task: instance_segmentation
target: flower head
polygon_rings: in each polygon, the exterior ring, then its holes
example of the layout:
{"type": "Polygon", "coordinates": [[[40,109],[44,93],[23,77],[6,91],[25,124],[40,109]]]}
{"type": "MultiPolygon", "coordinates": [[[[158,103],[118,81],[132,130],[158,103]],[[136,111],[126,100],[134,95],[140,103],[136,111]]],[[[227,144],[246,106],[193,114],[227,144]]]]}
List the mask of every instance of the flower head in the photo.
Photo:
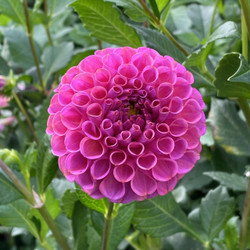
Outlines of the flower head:
{"type": "Polygon", "coordinates": [[[0,108],[4,108],[4,107],[8,106],[8,103],[10,99],[9,97],[2,95],[0,95],[0,108]]]}
{"type": "Polygon", "coordinates": [[[109,48],[97,51],[80,62],[78,66],[70,68],[62,78],[48,109],[50,115],[47,124],[47,133],[52,135],[51,145],[53,154],[59,157],[59,165],[60,169],[68,180],[77,182],[85,192],[94,198],[106,197],[113,202],[127,203],[136,200],[142,200],[159,195],[164,195],[173,189],[180,178],[192,169],[199,156],[201,149],[200,138],[205,132],[205,117],[203,112],[204,104],[201,95],[196,89],[191,87],[194,80],[192,74],[183,66],[170,57],[159,55],[155,50],[143,47],[136,49],[128,47],[121,48],[109,48]]]}

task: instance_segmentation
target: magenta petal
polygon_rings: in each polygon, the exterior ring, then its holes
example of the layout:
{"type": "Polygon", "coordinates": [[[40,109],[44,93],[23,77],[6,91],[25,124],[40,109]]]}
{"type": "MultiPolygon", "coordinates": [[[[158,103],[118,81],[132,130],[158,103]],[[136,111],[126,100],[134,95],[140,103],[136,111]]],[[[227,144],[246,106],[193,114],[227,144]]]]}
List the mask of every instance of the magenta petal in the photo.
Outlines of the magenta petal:
{"type": "Polygon", "coordinates": [[[97,71],[100,67],[101,69],[103,65],[102,60],[102,58],[100,56],[92,55],[90,56],[89,56],[82,60],[79,64],[80,71],[81,70],[87,72],[93,73],[97,71]]]}
{"type": "Polygon", "coordinates": [[[104,87],[100,86],[94,86],[96,87],[92,88],[91,93],[91,95],[94,101],[98,102],[102,102],[107,96],[107,91],[104,87]]]}
{"type": "Polygon", "coordinates": [[[121,165],[125,162],[127,158],[127,154],[122,150],[116,150],[118,151],[113,151],[110,155],[110,160],[113,165],[121,165]]]}
{"type": "Polygon", "coordinates": [[[58,98],[58,94],[56,94],[52,97],[49,108],[48,109],[49,114],[53,114],[57,113],[57,112],[62,110],[63,106],[59,103],[58,98]]]}
{"type": "Polygon", "coordinates": [[[127,83],[127,78],[121,75],[116,75],[112,80],[114,84],[119,85],[124,87],[127,83]]]}
{"type": "Polygon", "coordinates": [[[170,155],[171,159],[177,159],[181,158],[184,154],[186,150],[188,145],[186,141],[186,140],[179,138],[181,139],[177,139],[174,144],[174,148],[170,155]]]}
{"type": "Polygon", "coordinates": [[[88,160],[84,157],[83,157],[81,153],[77,152],[78,153],[70,153],[67,157],[65,163],[67,169],[71,174],[78,175],[83,173],[88,169],[89,163],[88,165],[88,160]]]}
{"type": "Polygon", "coordinates": [[[102,179],[107,176],[110,171],[111,167],[111,165],[108,159],[99,159],[95,161],[91,167],[90,171],[93,178],[94,179],[98,180],[102,179]]]}
{"type": "Polygon", "coordinates": [[[156,166],[152,169],[152,174],[155,179],[159,181],[167,181],[174,177],[177,173],[178,167],[175,161],[172,160],[167,158],[160,158],[162,159],[158,159],[156,166]]]}
{"type": "Polygon", "coordinates": [[[134,192],[138,195],[144,197],[146,197],[151,194],[155,192],[157,188],[157,185],[155,181],[150,177],[139,170],[136,170],[134,178],[131,181],[131,187],[134,192]]]}
{"type": "Polygon", "coordinates": [[[87,109],[87,114],[89,119],[95,123],[100,124],[103,118],[103,110],[100,104],[96,103],[93,103],[89,105],[87,109]]]}
{"type": "Polygon", "coordinates": [[[95,74],[95,79],[103,85],[104,85],[104,86],[108,84],[111,78],[111,75],[109,71],[105,69],[101,68],[103,69],[98,69],[95,74]]]}
{"type": "Polygon", "coordinates": [[[170,124],[169,129],[170,134],[177,137],[181,136],[186,133],[188,126],[187,122],[183,119],[177,119],[175,120],[170,124]]]}
{"type": "Polygon", "coordinates": [[[159,194],[160,195],[164,195],[173,190],[177,183],[177,179],[178,180],[176,176],[173,177],[173,178],[166,182],[158,182],[157,185],[157,190],[159,194]]]}
{"type": "Polygon", "coordinates": [[[178,165],[178,174],[184,174],[190,171],[193,167],[197,160],[199,160],[200,156],[196,153],[191,151],[190,152],[186,152],[183,157],[176,161],[178,165]]]}
{"type": "Polygon", "coordinates": [[[58,100],[60,104],[64,105],[68,105],[71,101],[74,94],[74,92],[70,86],[69,84],[65,84],[61,86],[58,92],[58,100]]]}
{"type": "Polygon", "coordinates": [[[135,54],[132,58],[132,64],[140,71],[142,71],[147,65],[151,65],[153,62],[153,60],[151,56],[145,53],[137,53],[139,54],[135,54]]]}
{"type": "Polygon", "coordinates": [[[82,129],[86,136],[88,136],[90,138],[95,140],[99,140],[102,136],[102,134],[99,128],[99,127],[96,126],[93,122],[89,121],[84,121],[82,125],[82,129]]]}
{"type": "Polygon", "coordinates": [[[195,127],[192,127],[188,129],[186,133],[181,137],[186,140],[188,144],[188,149],[193,149],[197,147],[200,142],[200,135],[201,137],[199,129],[195,127]]]}
{"type": "Polygon", "coordinates": [[[182,111],[183,107],[183,103],[181,98],[177,97],[173,97],[170,102],[169,107],[169,111],[173,113],[174,114],[176,114],[182,111]]]}
{"type": "Polygon", "coordinates": [[[128,78],[129,79],[136,77],[138,75],[138,71],[136,67],[131,64],[125,64],[121,65],[118,69],[119,74],[121,74],[123,76],[128,78]]]}
{"type": "Polygon", "coordinates": [[[76,128],[80,127],[82,119],[82,115],[78,110],[78,109],[72,106],[66,106],[61,112],[61,120],[63,124],[63,125],[69,129],[78,129],[76,128]]]}
{"type": "Polygon", "coordinates": [[[63,156],[67,151],[65,147],[64,140],[65,140],[65,136],[59,136],[55,134],[52,137],[51,143],[52,149],[52,153],[57,156],[63,156]]]}
{"type": "Polygon", "coordinates": [[[106,146],[110,148],[116,148],[118,144],[118,142],[116,138],[111,136],[107,136],[107,138],[106,136],[104,140],[105,146],[106,146]]]}
{"type": "Polygon", "coordinates": [[[102,122],[100,127],[103,134],[106,135],[112,135],[113,133],[113,124],[110,119],[104,119],[102,122]]]}
{"type": "Polygon", "coordinates": [[[157,161],[157,156],[156,158],[155,154],[151,153],[145,153],[143,154],[137,158],[137,162],[136,160],[138,167],[139,167],[144,170],[149,170],[151,169],[156,165],[157,161]]]}
{"type": "Polygon", "coordinates": [[[173,151],[174,147],[174,142],[172,138],[170,137],[164,137],[157,140],[157,147],[158,151],[162,153],[162,154],[166,154],[166,155],[171,153],[173,151]]]}
{"type": "Polygon", "coordinates": [[[52,124],[53,131],[56,132],[54,133],[60,136],[64,135],[67,131],[67,129],[63,124],[61,120],[60,112],[57,112],[53,119],[52,124]]]}
{"type": "Polygon", "coordinates": [[[91,175],[89,170],[88,170],[82,174],[77,176],[76,178],[76,182],[81,186],[84,191],[91,190],[95,187],[95,179],[94,181],[91,175]]]}
{"type": "Polygon", "coordinates": [[[102,181],[99,188],[101,193],[106,197],[113,201],[116,201],[120,199],[124,196],[125,192],[125,188],[123,183],[119,182],[111,175],[110,175],[102,181]]]}
{"type": "Polygon", "coordinates": [[[76,106],[80,107],[84,107],[88,105],[90,101],[90,99],[89,94],[88,94],[85,92],[79,92],[73,95],[75,96],[72,97],[72,101],[76,106]]]}
{"type": "Polygon", "coordinates": [[[197,122],[201,119],[202,115],[202,112],[199,103],[193,99],[191,99],[186,102],[182,111],[179,115],[188,122],[192,124],[196,123],[197,122]]]}
{"type": "Polygon", "coordinates": [[[68,131],[65,137],[65,145],[68,151],[73,152],[79,151],[80,147],[80,143],[84,136],[82,133],[83,132],[75,131],[68,131]]]}
{"type": "Polygon", "coordinates": [[[74,181],[76,176],[71,174],[67,169],[65,163],[65,162],[67,155],[63,155],[65,156],[60,156],[58,162],[59,168],[66,178],[68,180],[71,182],[73,182],[74,181]]]}
{"type": "Polygon", "coordinates": [[[94,85],[94,81],[92,75],[93,74],[87,73],[81,73],[77,75],[76,75],[71,82],[71,87],[76,91],[84,91],[84,90],[92,88],[94,85]]]}
{"type": "Polygon", "coordinates": [[[128,182],[133,179],[135,173],[134,169],[129,165],[125,164],[124,165],[116,166],[114,169],[113,173],[116,180],[120,182],[128,182]]]}
{"type": "Polygon", "coordinates": [[[80,144],[80,151],[84,157],[88,158],[89,159],[97,159],[101,157],[102,157],[105,152],[105,150],[102,144],[98,141],[90,139],[86,137],[87,138],[82,139],[81,143],[80,144]]]}
{"type": "Polygon", "coordinates": [[[129,142],[128,148],[128,152],[132,155],[137,156],[141,155],[144,151],[145,148],[143,144],[138,142],[131,142],[130,144],[129,142]]]}
{"type": "Polygon", "coordinates": [[[166,99],[170,97],[173,92],[173,88],[171,84],[167,83],[163,83],[158,87],[157,91],[157,95],[159,99],[166,99]]]}
{"type": "Polygon", "coordinates": [[[47,121],[47,124],[46,133],[50,135],[53,135],[54,131],[52,124],[54,116],[55,115],[50,115],[47,121]]]}
{"type": "Polygon", "coordinates": [[[148,66],[144,68],[141,75],[143,80],[144,80],[145,83],[152,83],[156,81],[158,77],[158,70],[153,66],[148,66]]]}
{"type": "Polygon", "coordinates": [[[109,54],[107,54],[107,55],[103,57],[103,61],[104,65],[108,66],[110,68],[117,70],[119,66],[123,63],[123,60],[121,56],[117,54],[113,53],[109,54]]]}

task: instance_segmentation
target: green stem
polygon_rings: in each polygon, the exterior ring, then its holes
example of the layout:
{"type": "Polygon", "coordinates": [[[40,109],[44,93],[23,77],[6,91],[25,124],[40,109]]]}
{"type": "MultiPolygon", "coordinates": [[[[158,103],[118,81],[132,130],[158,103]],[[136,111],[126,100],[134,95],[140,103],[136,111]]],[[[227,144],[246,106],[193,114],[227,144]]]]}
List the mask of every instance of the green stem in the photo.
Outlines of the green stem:
{"type": "Polygon", "coordinates": [[[56,240],[63,250],[70,250],[70,249],[67,242],[66,238],[62,235],[60,231],[56,225],[53,219],[49,213],[44,205],[42,207],[38,207],[37,209],[42,216],[45,221],[51,230],[56,240]]]}
{"type": "Polygon", "coordinates": [[[240,0],[242,12],[243,12],[244,17],[246,24],[246,28],[247,26],[249,41],[250,39],[250,7],[249,0],[240,0]]]}
{"type": "MultiPolygon", "coordinates": [[[[250,217],[250,177],[248,177],[248,186],[245,199],[244,206],[241,223],[240,238],[239,249],[241,250],[245,250],[247,247],[247,243],[250,230],[248,226],[248,221],[250,217]]],[[[243,21],[241,22],[242,28],[242,53],[246,60],[248,60],[248,50],[247,29],[246,15],[244,20],[243,15],[241,19],[243,21]]],[[[245,98],[238,98],[238,102],[240,107],[243,112],[247,122],[249,128],[250,130],[250,110],[248,102],[245,98]]],[[[245,1],[241,1],[242,6],[242,10],[245,16],[243,5],[242,2],[244,2],[245,1]]],[[[248,11],[249,15],[248,17],[250,18],[250,11],[249,13],[248,11]]]]}
{"type": "Polygon", "coordinates": [[[25,13],[26,24],[27,30],[27,34],[29,41],[32,53],[35,63],[37,71],[39,82],[42,89],[44,91],[43,81],[41,71],[39,66],[39,62],[38,57],[36,52],[32,35],[30,21],[29,17],[28,8],[27,0],[23,0],[24,13],[25,13]]]}
{"type": "Polygon", "coordinates": [[[107,245],[108,239],[109,229],[110,223],[112,219],[112,215],[113,209],[114,204],[111,202],[110,202],[108,211],[105,222],[104,227],[102,242],[102,246],[101,249],[103,250],[107,250],[107,245]]]}
{"type": "Polygon", "coordinates": [[[25,117],[28,125],[30,129],[32,135],[36,143],[39,144],[39,142],[35,134],[34,129],[28,114],[22,104],[19,98],[15,92],[13,90],[13,96],[15,100],[21,111],[25,117]]]}
{"type": "Polygon", "coordinates": [[[172,35],[161,22],[151,11],[148,7],[146,3],[142,0],[138,0],[141,5],[150,18],[153,22],[152,24],[154,25],[162,31],[175,46],[180,50],[187,56],[188,56],[189,52],[184,49],[172,35]]]}
{"type": "Polygon", "coordinates": [[[7,175],[12,181],[13,183],[24,196],[27,201],[32,205],[36,204],[33,196],[31,193],[25,186],[16,176],[10,168],[1,160],[0,161],[0,166],[1,168],[7,175]]]}
{"type": "MultiPolygon", "coordinates": [[[[53,42],[51,36],[49,28],[49,24],[45,25],[45,28],[48,39],[50,46],[53,46],[53,42]]],[[[47,0],[45,0],[43,1],[44,5],[44,11],[47,17],[48,15],[48,7],[47,0]]]]}
{"type": "Polygon", "coordinates": [[[217,7],[220,1],[221,0],[216,0],[215,2],[213,11],[210,24],[209,35],[211,35],[213,31],[213,28],[215,17],[217,7]]]}

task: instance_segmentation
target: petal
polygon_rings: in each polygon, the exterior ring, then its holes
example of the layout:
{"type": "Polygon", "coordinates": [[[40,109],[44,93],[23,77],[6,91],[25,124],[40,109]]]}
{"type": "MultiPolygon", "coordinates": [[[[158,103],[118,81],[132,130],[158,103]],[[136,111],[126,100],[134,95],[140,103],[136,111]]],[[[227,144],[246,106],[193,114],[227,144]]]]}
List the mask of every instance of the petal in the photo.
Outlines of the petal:
{"type": "Polygon", "coordinates": [[[105,150],[103,146],[99,141],[93,140],[89,138],[86,137],[81,141],[80,146],[80,151],[84,157],[88,158],[89,159],[97,159],[101,157],[102,157],[105,152],[105,150]]]}
{"type": "Polygon", "coordinates": [[[178,167],[175,161],[172,160],[167,158],[160,158],[162,159],[158,159],[156,166],[152,169],[152,174],[155,179],[159,181],[167,181],[173,178],[177,173],[178,167]]]}
{"type": "Polygon", "coordinates": [[[99,180],[104,178],[109,174],[111,167],[111,165],[108,159],[99,159],[95,161],[91,167],[90,171],[93,178],[94,179],[99,180]]]}
{"type": "Polygon", "coordinates": [[[51,141],[52,153],[57,156],[63,156],[67,151],[65,147],[64,140],[65,140],[65,136],[63,136],[53,135],[51,141]]]}
{"type": "Polygon", "coordinates": [[[178,180],[176,176],[173,177],[173,178],[166,182],[158,182],[157,185],[157,190],[159,194],[160,195],[164,195],[173,190],[177,183],[177,179],[178,180]]]}
{"type": "Polygon", "coordinates": [[[125,164],[124,165],[116,166],[114,169],[113,173],[116,180],[120,182],[128,182],[133,179],[135,173],[134,169],[129,165],[125,164]]]}
{"type": "Polygon", "coordinates": [[[67,159],[66,157],[65,165],[69,173],[73,174],[74,175],[78,175],[83,173],[88,169],[89,165],[88,161],[85,157],[81,156],[83,155],[79,152],[75,153],[72,153],[68,154],[67,159]]]}
{"type": "Polygon", "coordinates": [[[136,160],[138,167],[139,167],[144,170],[149,170],[151,169],[156,165],[157,161],[157,157],[152,153],[145,153],[143,154],[137,158],[137,162],[136,160]]]}

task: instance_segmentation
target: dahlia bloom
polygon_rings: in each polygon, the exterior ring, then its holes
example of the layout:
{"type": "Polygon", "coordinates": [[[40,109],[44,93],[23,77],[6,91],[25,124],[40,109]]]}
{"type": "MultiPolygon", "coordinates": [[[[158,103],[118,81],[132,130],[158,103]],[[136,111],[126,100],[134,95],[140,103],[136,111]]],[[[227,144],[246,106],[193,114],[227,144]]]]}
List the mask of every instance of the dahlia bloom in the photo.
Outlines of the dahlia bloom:
{"type": "Polygon", "coordinates": [[[200,138],[205,132],[204,103],[200,94],[196,89],[191,87],[194,80],[192,74],[182,65],[169,56],[162,56],[152,49],[143,47],[136,49],[128,47],[110,48],[97,51],[80,62],[78,66],[70,68],[62,78],[56,93],[52,98],[48,111],[50,115],[47,124],[47,133],[52,135],[51,144],[53,154],[59,157],[59,168],[69,181],[76,181],[84,191],[94,198],[99,199],[106,196],[112,202],[128,203],[136,199],[140,201],[159,195],[164,195],[174,188],[178,180],[191,170],[198,159],[201,148],[200,138]]]}
{"type": "Polygon", "coordinates": [[[8,116],[10,117],[1,118],[0,121],[0,132],[2,132],[4,130],[5,126],[11,125],[15,120],[15,117],[13,116],[8,116]]]}
{"type": "Polygon", "coordinates": [[[0,108],[4,108],[4,107],[8,106],[8,101],[9,103],[10,98],[3,95],[0,95],[0,108]]]}

